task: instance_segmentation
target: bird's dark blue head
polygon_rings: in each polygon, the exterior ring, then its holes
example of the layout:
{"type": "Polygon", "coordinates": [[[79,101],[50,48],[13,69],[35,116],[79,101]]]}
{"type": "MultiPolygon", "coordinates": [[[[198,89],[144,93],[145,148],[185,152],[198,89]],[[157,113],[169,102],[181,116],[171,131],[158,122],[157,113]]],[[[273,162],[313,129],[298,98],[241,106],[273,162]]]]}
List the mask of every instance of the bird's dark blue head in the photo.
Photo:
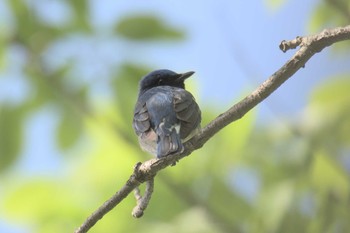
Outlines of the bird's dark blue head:
{"type": "Polygon", "coordinates": [[[141,79],[140,84],[140,94],[154,87],[161,86],[169,86],[181,88],[185,89],[185,86],[184,81],[189,77],[195,73],[192,71],[184,73],[177,73],[170,70],[164,69],[160,69],[162,70],[156,70],[148,74],[141,79]]]}

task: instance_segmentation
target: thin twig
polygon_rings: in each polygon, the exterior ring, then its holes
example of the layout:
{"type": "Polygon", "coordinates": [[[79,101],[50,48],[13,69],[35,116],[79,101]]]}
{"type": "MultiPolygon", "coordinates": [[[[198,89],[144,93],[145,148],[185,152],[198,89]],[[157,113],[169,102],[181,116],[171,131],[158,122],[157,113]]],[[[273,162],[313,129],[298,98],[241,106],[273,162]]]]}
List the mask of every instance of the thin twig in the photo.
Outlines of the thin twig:
{"type": "Polygon", "coordinates": [[[133,173],[125,185],[112,197],[107,201],[87,219],[80,228],[76,230],[76,233],[85,233],[100,219],[124,199],[131,192],[142,183],[153,179],[157,172],[173,164],[188,155],[193,151],[200,148],[212,137],[223,128],[229,124],[243,117],[248,112],[271,94],[281,85],[302,67],[304,67],[306,62],[316,53],[321,51],[328,46],[340,41],[350,40],[350,25],[348,26],[325,30],[318,34],[312,36],[302,37],[298,37],[291,41],[284,41],[281,49],[285,52],[300,45],[300,49],[277,71],[264,82],[254,91],[249,95],[213,120],[206,126],[191,140],[185,144],[185,150],[180,154],[170,155],[161,159],[152,159],[136,165],[133,173]]]}
{"type": "Polygon", "coordinates": [[[134,195],[137,202],[138,203],[142,198],[141,192],[139,187],[136,187],[134,190],[134,195]]]}
{"type": "Polygon", "coordinates": [[[136,206],[133,210],[132,212],[132,216],[136,218],[139,218],[143,216],[144,211],[147,207],[151,198],[154,188],[154,178],[151,179],[146,181],[146,186],[145,193],[143,197],[141,196],[139,188],[136,188],[134,192],[135,197],[137,201],[137,205],[136,206]]]}
{"type": "Polygon", "coordinates": [[[295,39],[288,41],[283,40],[280,44],[279,47],[283,52],[285,52],[291,49],[294,49],[301,45],[301,44],[303,40],[303,38],[298,36],[295,39]]]}

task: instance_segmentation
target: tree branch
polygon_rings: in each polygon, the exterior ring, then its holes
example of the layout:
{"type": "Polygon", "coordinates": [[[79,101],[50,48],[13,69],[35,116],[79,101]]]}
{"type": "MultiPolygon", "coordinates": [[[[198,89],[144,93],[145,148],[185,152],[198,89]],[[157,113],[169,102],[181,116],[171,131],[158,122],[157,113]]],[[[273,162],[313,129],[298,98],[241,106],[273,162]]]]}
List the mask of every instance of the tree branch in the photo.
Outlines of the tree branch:
{"type": "MultiPolygon", "coordinates": [[[[299,46],[299,50],[277,71],[272,75],[255,90],[249,95],[222,114],[217,117],[201,130],[197,135],[184,145],[185,149],[183,153],[179,154],[171,155],[161,159],[152,159],[136,165],[133,173],[125,185],[90,216],[86,220],[76,231],[76,233],[83,233],[88,231],[96,222],[117,205],[129,194],[142,183],[146,181],[152,181],[151,186],[153,191],[153,179],[157,172],[169,166],[174,164],[181,159],[190,154],[195,150],[200,148],[213,136],[227,125],[243,117],[249,111],[265,99],[302,67],[304,67],[306,62],[316,53],[321,51],[325,48],[339,41],[350,40],[350,25],[326,30],[318,34],[304,37],[299,37],[290,41],[282,41],[279,48],[284,52],[290,49],[293,49],[299,46]]],[[[146,209],[147,203],[146,206],[142,206],[142,210],[146,209]]]]}

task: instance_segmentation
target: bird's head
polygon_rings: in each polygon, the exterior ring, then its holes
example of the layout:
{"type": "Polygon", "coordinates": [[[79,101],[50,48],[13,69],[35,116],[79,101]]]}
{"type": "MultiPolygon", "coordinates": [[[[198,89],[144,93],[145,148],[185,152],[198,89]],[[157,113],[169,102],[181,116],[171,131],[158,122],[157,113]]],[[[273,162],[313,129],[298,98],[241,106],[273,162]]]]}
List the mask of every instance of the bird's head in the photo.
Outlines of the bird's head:
{"type": "Polygon", "coordinates": [[[140,93],[142,93],[154,87],[161,86],[169,86],[181,88],[185,89],[185,86],[184,81],[189,77],[195,73],[192,71],[187,72],[183,73],[177,73],[170,70],[164,69],[160,69],[162,70],[156,70],[148,74],[141,79],[140,84],[140,93]]]}

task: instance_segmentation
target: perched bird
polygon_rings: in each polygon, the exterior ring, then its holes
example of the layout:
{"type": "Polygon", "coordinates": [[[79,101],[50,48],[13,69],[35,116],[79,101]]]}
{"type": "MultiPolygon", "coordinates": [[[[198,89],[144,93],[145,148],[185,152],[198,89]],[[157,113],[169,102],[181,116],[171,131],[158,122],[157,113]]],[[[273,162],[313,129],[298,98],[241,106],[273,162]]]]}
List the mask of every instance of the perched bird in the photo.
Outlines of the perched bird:
{"type": "Polygon", "coordinates": [[[151,72],[142,78],[139,85],[139,93],[137,102],[134,110],[133,127],[135,132],[138,136],[140,145],[142,149],[161,158],[171,154],[180,153],[184,150],[183,144],[194,136],[200,127],[201,117],[201,112],[192,94],[185,90],[184,81],[189,77],[195,73],[192,71],[180,74],[164,69],[151,72]]]}

